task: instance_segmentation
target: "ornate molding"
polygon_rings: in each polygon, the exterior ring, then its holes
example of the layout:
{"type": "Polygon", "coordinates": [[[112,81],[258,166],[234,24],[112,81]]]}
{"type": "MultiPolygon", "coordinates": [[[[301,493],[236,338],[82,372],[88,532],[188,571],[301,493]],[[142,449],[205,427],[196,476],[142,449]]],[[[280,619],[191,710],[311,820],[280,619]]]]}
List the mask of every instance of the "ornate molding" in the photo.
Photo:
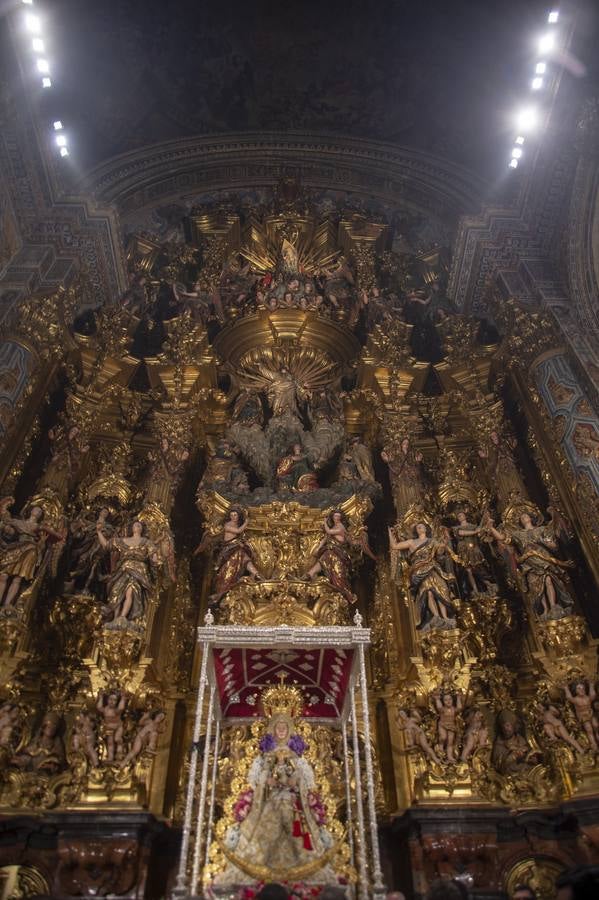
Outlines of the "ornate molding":
{"type": "Polygon", "coordinates": [[[103,203],[115,203],[121,213],[172,199],[192,192],[274,185],[291,168],[300,170],[306,187],[354,192],[405,205],[450,221],[461,215],[478,209],[485,186],[480,179],[458,166],[428,154],[380,142],[308,132],[242,133],[223,136],[200,137],[166,142],[119,156],[96,168],[81,181],[79,190],[90,193],[103,203]]]}

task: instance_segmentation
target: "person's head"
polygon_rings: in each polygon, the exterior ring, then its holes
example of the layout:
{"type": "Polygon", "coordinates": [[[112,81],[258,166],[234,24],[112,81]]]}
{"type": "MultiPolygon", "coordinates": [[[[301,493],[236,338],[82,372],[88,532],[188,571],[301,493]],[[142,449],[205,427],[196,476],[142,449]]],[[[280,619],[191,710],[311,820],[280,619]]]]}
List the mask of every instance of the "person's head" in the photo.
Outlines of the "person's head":
{"type": "Polygon", "coordinates": [[[343,523],[343,514],[341,511],[337,510],[332,513],[332,521],[333,525],[338,525],[343,523]]]}
{"type": "Polygon", "coordinates": [[[107,706],[112,709],[116,708],[118,704],[119,700],[119,694],[112,692],[107,697],[107,706]]]}
{"type": "Polygon", "coordinates": [[[301,455],[302,451],[302,446],[299,442],[295,442],[292,446],[292,452],[294,456],[298,456],[301,455]]]}
{"type": "Polygon", "coordinates": [[[517,884],[514,889],[511,896],[511,900],[536,900],[536,894],[532,888],[526,884],[517,884]]]}
{"type": "Polygon", "coordinates": [[[595,900],[599,895],[599,866],[581,866],[563,873],[556,879],[555,885],[557,893],[556,900],[595,900]]]}
{"type": "Polygon", "coordinates": [[[408,451],[410,443],[410,439],[408,437],[404,437],[401,442],[401,449],[404,454],[408,451]]]}
{"type": "Polygon", "coordinates": [[[587,692],[586,690],[586,686],[584,682],[581,681],[576,683],[575,688],[575,694],[578,696],[585,696],[587,692]]]}
{"type": "Polygon", "coordinates": [[[320,900],[346,900],[347,895],[344,889],[337,885],[326,885],[321,892],[319,896],[320,900]]]}
{"type": "Polygon", "coordinates": [[[500,441],[500,439],[499,435],[497,431],[493,431],[490,433],[490,437],[493,444],[498,445],[500,441]]]}
{"type": "Polygon", "coordinates": [[[467,890],[463,884],[455,880],[443,879],[438,879],[432,883],[426,895],[425,900],[468,900],[468,894],[467,890]]]}
{"type": "Polygon", "coordinates": [[[276,883],[266,883],[256,896],[255,900],[289,900],[289,895],[286,889],[283,885],[276,883]]]}
{"type": "Polygon", "coordinates": [[[533,524],[531,515],[526,512],[521,514],[520,519],[520,523],[525,529],[530,527],[533,524]]]}
{"type": "Polygon", "coordinates": [[[452,694],[448,693],[444,693],[443,695],[442,693],[442,703],[444,707],[448,708],[453,706],[453,698],[452,694]]]}
{"type": "Polygon", "coordinates": [[[467,522],[467,518],[466,514],[464,510],[458,510],[456,514],[456,516],[457,520],[460,525],[464,524],[467,522]]]}
{"type": "Polygon", "coordinates": [[[135,537],[140,537],[143,535],[144,527],[143,523],[139,520],[135,520],[132,524],[131,528],[132,536],[135,537]]]}
{"type": "Polygon", "coordinates": [[[428,536],[428,529],[426,523],[417,523],[414,530],[416,538],[421,539],[428,536]]]}

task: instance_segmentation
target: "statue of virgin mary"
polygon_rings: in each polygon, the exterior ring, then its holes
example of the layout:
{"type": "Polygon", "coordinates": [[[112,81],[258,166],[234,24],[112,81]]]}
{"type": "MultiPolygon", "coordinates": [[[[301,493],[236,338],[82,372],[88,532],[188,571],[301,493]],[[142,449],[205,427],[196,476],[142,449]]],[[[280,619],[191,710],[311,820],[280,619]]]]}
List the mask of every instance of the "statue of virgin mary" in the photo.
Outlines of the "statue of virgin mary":
{"type": "Polygon", "coordinates": [[[240,885],[273,880],[314,884],[334,884],[339,880],[331,864],[339,851],[338,841],[327,828],[327,811],[316,788],[313,769],[304,757],[307,745],[296,730],[293,719],[287,712],[277,711],[270,718],[266,732],[259,742],[258,751],[249,768],[246,787],[237,797],[232,808],[232,823],[227,827],[219,844],[228,864],[214,879],[213,886],[240,885]]]}

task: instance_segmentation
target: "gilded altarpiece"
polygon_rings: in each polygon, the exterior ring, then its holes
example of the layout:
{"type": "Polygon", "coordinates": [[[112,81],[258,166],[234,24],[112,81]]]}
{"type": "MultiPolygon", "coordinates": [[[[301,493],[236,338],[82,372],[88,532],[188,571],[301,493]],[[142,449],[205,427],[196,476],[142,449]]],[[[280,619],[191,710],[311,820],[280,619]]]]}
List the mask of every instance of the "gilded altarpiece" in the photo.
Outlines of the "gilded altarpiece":
{"type": "Polygon", "coordinates": [[[480,864],[480,843],[494,818],[581,801],[598,791],[599,719],[595,596],[599,565],[599,511],[594,490],[594,410],[571,383],[556,328],[543,315],[489,298],[489,320],[458,315],[446,295],[447,252],[433,242],[416,252],[384,219],[340,206],[323,214],[291,179],[260,207],[200,206],[185,218],[186,241],[129,237],[130,286],[124,295],[92,310],[84,277],[67,292],[29,298],[4,333],[0,403],[4,402],[0,549],[1,807],[7,817],[36,813],[62,823],[55,855],[25,855],[5,878],[42,879],[56,896],[89,896],[96,890],[125,897],[245,890],[274,876],[307,895],[336,880],[353,896],[383,896],[384,882],[419,897],[434,876],[459,873],[471,887],[500,892],[529,866],[540,885],[549,873],[586,859],[578,842],[532,854],[517,846],[480,864]],[[213,652],[211,670],[194,634],[197,625],[272,635],[270,646],[213,652]],[[369,695],[344,719],[352,630],[367,648],[363,676],[369,695]],[[86,842],[63,825],[110,815],[129,823],[128,840],[111,841],[109,825],[86,842]],[[404,869],[394,865],[394,842],[412,811],[429,818],[419,840],[407,839],[404,869]],[[488,818],[470,834],[444,835],[444,821],[466,808],[488,818]],[[180,865],[174,837],[157,875],[147,848],[168,833],[178,838],[182,825],[185,852],[180,865]],[[315,635],[320,664],[288,636],[293,628],[315,635]],[[209,811],[197,828],[188,814],[198,804],[209,811]],[[553,424],[567,410],[568,432],[553,424]],[[382,873],[378,861],[377,816],[382,843],[382,873]]]}

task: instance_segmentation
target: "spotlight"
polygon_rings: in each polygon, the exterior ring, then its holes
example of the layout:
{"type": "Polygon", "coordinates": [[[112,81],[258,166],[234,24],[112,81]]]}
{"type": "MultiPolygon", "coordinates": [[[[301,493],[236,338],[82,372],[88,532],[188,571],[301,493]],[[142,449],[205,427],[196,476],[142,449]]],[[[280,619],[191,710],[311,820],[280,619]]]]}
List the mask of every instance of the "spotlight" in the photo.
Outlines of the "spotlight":
{"type": "Polygon", "coordinates": [[[531,81],[531,86],[533,90],[538,90],[542,88],[543,86],[543,81],[542,77],[536,77],[531,81]]]}
{"type": "Polygon", "coordinates": [[[67,143],[67,139],[65,135],[61,134],[58,134],[55,139],[57,146],[62,147],[66,147],[67,143]]]}
{"type": "Polygon", "coordinates": [[[546,70],[546,63],[544,62],[538,62],[535,67],[535,74],[540,75],[541,75],[545,74],[546,70]]]}
{"type": "Polygon", "coordinates": [[[520,159],[522,156],[522,149],[519,147],[513,147],[511,155],[513,160],[514,159],[520,159]]]}
{"type": "Polygon", "coordinates": [[[524,144],[525,139],[524,136],[523,136],[520,135],[515,138],[515,142],[513,142],[517,145],[521,145],[524,144]]]}
{"type": "Polygon", "coordinates": [[[517,118],[517,126],[519,131],[529,131],[535,128],[537,124],[537,111],[533,108],[529,108],[522,110],[517,118]]]}
{"type": "Polygon", "coordinates": [[[45,88],[49,88],[52,86],[52,82],[50,78],[49,77],[45,77],[43,78],[42,79],[42,87],[45,88]]]}
{"type": "Polygon", "coordinates": [[[26,5],[33,5],[33,0],[22,0],[22,4],[23,3],[26,5]]]}
{"type": "Polygon", "coordinates": [[[550,12],[549,12],[547,20],[549,24],[554,24],[558,21],[559,17],[559,12],[555,10],[550,12]]]}
{"type": "Polygon", "coordinates": [[[44,47],[44,43],[42,39],[38,37],[32,38],[32,47],[35,52],[39,52],[43,53],[45,48],[44,47]]]}
{"type": "Polygon", "coordinates": [[[57,120],[58,121],[54,121],[53,126],[55,131],[60,131],[63,129],[63,125],[61,121],[57,120]]]}
{"type": "Polygon", "coordinates": [[[48,60],[43,58],[37,60],[37,68],[39,72],[44,73],[49,73],[49,65],[48,60]]]}
{"type": "Polygon", "coordinates": [[[518,160],[514,158],[512,158],[509,163],[509,167],[513,169],[516,169],[518,166],[518,160]]]}
{"type": "Polygon", "coordinates": [[[553,50],[555,43],[555,38],[553,34],[549,33],[542,36],[539,41],[538,48],[540,54],[545,54],[553,50]]]}
{"type": "Polygon", "coordinates": [[[69,156],[69,152],[66,146],[64,146],[60,148],[60,156],[63,157],[67,157],[69,156]]]}
{"type": "Polygon", "coordinates": [[[25,25],[28,31],[35,33],[39,33],[41,29],[41,23],[39,17],[33,15],[27,14],[25,17],[25,25]]]}

